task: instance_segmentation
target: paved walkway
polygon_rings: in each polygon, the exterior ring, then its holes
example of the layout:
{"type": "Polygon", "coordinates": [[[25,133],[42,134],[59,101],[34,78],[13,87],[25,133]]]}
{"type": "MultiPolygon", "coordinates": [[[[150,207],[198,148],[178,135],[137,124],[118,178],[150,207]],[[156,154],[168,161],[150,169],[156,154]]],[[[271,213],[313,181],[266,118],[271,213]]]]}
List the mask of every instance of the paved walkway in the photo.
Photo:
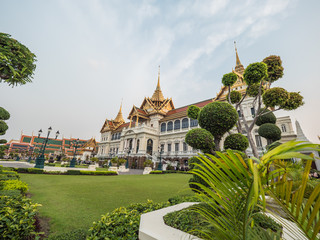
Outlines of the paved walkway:
{"type": "Polygon", "coordinates": [[[119,175],[142,175],[143,173],[143,169],[130,169],[129,172],[119,172],[119,175]]]}

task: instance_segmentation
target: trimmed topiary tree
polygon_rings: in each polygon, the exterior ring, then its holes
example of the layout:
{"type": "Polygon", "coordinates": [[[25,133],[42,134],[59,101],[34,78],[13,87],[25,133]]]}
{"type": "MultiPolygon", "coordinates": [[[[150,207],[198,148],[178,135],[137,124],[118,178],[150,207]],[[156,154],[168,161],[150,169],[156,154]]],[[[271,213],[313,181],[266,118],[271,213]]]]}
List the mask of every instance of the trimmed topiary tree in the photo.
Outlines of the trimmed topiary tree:
{"type": "Polygon", "coordinates": [[[192,105],[188,107],[187,114],[189,117],[193,119],[197,119],[198,117],[198,115],[201,110],[198,106],[192,105]]]}
{"type": "Polygon", "coordinates": [[[249,142],[247,138],[242,134],[238,133],[234,134],[232,134],[226,137],[225,141],[224,142],[224,149],[229,149],[241,151],[245,151],[248,147],[249,146],[249,142]]]}
{"type": "MultiPolygon", "coordinates": [[[[0,135],[4,135],[6,132],[8,128],[8,126],[5,122],[4,120],[8,120],[10,117],[10,116],[9,112],[4,109],[5,108],[0,107],[0,135]]],[[[3,157],[5,153],[5,150],[9,148],[8,147],[4,145],[0,145],[0,158],[4,158],[3,157]]],[[[1,139],[0,142],[0,144],[5,144],[8,142],[4,139],[1,139]]]]}
{"type": "Polygon", "coordinates": [[[256,125],[258,126],[262,126],[260,125],[267,123],[271,123],[275,124],[277,119],[276,120],[276,116],[269,110],[267,109],[263,109],[259,111],[262,112],[262,111],[266,113],[267,114],[265,114],[261,116],[257,117],[256,121],[256,125]]]}
{"type": "Polygon", "coordinates": [[[275,124],[269,123],[265,123],[260,126],[258,130],[259,135],[267,139],[269,139],[273,141],[276,141],[281,139],[281,130],[275,124]]]}
{"type": "Polygon", "coordinates": [[[186,135],[185,139],[186,143],[196,149],[200,149],[201,150],[205,153],[213,153],[215,146],[213,137],[211,133],[204,129],[198,128],[197,128],[189,131],[188,132],[186,135]]]}
{"type": "Polygon", "coordinates": [[[236,91],[231,91],[229,95],[230,101],[233,105],[234,104],[238,103],[241,99],[241,97],[242,97],[240,92],[236,91]]]}
{"type": "MultiPolygon", "coordinates": [[[[283,71],[282,62],[279,56],[271,55],[263,60],[263,62],[252,63],[245,69],[242,80],[247,84],[246,91],[238,102],[231,101],[231,89],[229,81],[221,81],[228,90],[228,94],[230,94],[227,99],[230,104],[235,104],[235,109],[240,111],[240,117],[237,123],[237,129],[239,133],[243,133],[243,129],[246,131],[248,140],[254,156],[259,158],[257,147],[252,135],[252,131],[255,124],[260,125],[267,123],[275,123],[273,117],[270,113],[281,109],[288,110],[293,110],[303,105],[303,97],[298,93],[288,93],[285,89],[277,87],[275,88],[271,88],[271,84],[279,79],[283,76],[283,71]],[[254,110],[253,119],[252,121],[247,121],[244,116],[245,116],[242,105],[243,101],[247,97],[252,97],[252,106],[254,110]],[[267,108],[271,108],[271,111],[268,111],[267,108]]],[[[278,128],[273,126],[274,129],[278,128]]],[[[246,105],[248,102],[246,99],[246,105]]],[[[275,136],[277,131],[275,130],[275,136]]]]}

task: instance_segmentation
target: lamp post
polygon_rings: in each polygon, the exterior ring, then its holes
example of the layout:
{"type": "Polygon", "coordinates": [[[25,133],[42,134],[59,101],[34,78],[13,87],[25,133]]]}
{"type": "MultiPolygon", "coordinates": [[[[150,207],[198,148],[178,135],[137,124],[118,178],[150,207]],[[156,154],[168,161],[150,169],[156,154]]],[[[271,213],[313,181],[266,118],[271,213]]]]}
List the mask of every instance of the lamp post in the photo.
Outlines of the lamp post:
{"type": "Polygon", "coordinates": [[[160,156],[160,161],[158,165],[158,169],[156,169],[162,171],[162,160],[161,162],[162,159],[161,154],[163,153],[163,149],[160,147],[159,146],[158,151],[160,155],[159,158],[160,156]]]}
{"type": "MultiPolygon", "coordinates": [[[[39,168],[42,169],[44,168],[45,156],[44,157],[46,147],[48,142],[49,136],[52,130],[51,126],[50,128],[49,126],[47,136],[45,140],[40,149],[40,152],[36,160],[36,163],[35,168],[39,168]]],[[[42,129],[41,128],[38,132],[38,138],[40,138],[42,131],[42,129]]],[[[57,139],[60,133],[57,130],[55,139],[57,139]]]]}
{"type": "Polygon", "coordinates": [[[128,159],[129,161],[129,155],[131,151],[132,150],[128,148],[130,147],[126,147],[125,150],[125,151],[127,154],[126,162],[125,167],[128,168],[129,168],[129,164],[128,159]]]}
{"type": "Polygon", "coordinates": [[[70,163],[70,167],[75,167],[76,162],[76,158],[75,158],[77,150],[77,149],[79,146],[79,137],[77,140],[74,140],[73,139],[72,144],[74,148],[74,154],[72,159],[70,163]]]}

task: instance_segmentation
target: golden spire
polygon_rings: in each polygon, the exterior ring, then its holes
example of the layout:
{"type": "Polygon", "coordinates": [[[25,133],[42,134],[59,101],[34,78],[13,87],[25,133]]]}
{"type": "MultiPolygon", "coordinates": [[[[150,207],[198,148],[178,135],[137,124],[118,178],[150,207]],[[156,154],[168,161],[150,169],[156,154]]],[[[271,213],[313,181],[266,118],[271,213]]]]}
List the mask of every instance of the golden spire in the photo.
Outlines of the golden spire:
{"type": "Polygon", "coordinates": [[[164,97],[161,90],[160,85],[160,66],[159,64],[158,79],[157,86],[155,91],[151,99],[153,101],[160,102],[164,101],[164,97]]]}
{"type": "Polygon", "coordinates": [[[115,119],[114,118],[114,122],[125,122],[123,118],[122,111],[122,100],[121,103],[119,111],[115,119]]]}
{"type": "Polygon", "coordinates": [[[235,71],[241,74],[241,76],[244,72],[244,68],[243,65],[242,65],[238,55],[236,44],[236,41],[234,41],[236,56],[236,64],[235,71]]]}

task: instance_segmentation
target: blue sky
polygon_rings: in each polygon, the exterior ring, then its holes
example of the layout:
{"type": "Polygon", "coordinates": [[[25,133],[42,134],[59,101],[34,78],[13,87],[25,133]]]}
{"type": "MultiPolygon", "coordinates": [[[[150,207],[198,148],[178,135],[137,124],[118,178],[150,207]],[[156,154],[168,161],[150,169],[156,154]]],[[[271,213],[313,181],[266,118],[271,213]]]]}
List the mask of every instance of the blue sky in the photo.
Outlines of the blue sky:
{"type": "Polygon", "coordinates": [[[4,84],[0,85],[0,104],[10,112],[9,129],[4,137],[8,139],[19,139],[22,129],[25,134],[37,133],[40,128],[45,129],[50,126],[55,130],[59,130],[64,137],[100,138],[99,132],[105,119],[115,118],[123,97],[123,112],[125,119],[133,105],[139,106],[145,96],[151,96],[156,86],[158,66],[161,65],[161,86],[165,97],[172,97],[176,108],[196,102],[214,97],[220,88],[223,74],[230,72],[235,65],[235,58],[233,41],[237,41],[239,56],[244,66],[273,54],[281,56],[285,70],[285,76],[274,85],[283,87],[290,91],[300,91],[305,98],[305,105],[299,109],[292,112],[280,112],[279,116],[290,115],[293,121],[298,120],[308,138],[313,141],[319,142],[316,135],[320,135],[319,91],[320,87],[319,67],[320,48],[319,44],[320,34],[320,2],[316,0],[227,1],[220,0],[212,1],[136,1],[62,0],[36,1],[0,0],[2,12],[0,16],[0,32],[8,33],[25,45],[37,55],[37,67],[32,84],[11,88],[4,84]]]}

